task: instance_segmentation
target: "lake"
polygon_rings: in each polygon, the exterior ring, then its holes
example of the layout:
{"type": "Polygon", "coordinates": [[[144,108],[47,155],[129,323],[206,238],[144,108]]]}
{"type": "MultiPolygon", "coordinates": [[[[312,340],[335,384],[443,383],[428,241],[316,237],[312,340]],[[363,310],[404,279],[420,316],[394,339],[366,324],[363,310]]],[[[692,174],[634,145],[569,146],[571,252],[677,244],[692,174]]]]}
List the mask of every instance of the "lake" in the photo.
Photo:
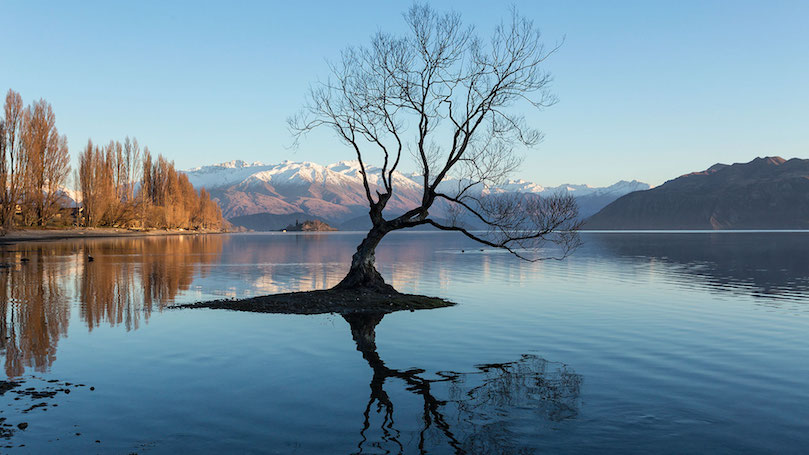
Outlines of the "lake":
{"type": "Polygon", "coordinates": [[[528,263],[449,233],[418,232],[390,234],[380,245],[376,258],[382,275],[400,291],[439,296],[458,303],[450,308],[344,319],[338,315],[282,315],[199,309],[170,309],[172,304],[331,287],[341,279],[362,233],[247,234],[80,240],[0,246],[0,289],[2,358],[7,379],[0,397],[4,453],[330,453],[805,453],[809,447],[809,232],[648,233],[583,233],[584,245],[566,260],[528,263]]]}

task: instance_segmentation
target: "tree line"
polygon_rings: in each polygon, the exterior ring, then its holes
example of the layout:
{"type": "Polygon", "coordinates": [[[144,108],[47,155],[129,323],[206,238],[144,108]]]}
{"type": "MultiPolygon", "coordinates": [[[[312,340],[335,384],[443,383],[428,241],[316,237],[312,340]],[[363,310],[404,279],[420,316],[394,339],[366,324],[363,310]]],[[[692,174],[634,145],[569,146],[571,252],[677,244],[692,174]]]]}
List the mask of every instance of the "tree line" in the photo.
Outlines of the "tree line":
{"type": "Polygon", "coordinates": [[[205,229],[216,230],[224,228],[226,224],[219,208],[205,189],[195,190],[186,175],[176,170],[173,163],[162,156],[153,157],[147,146],[141,149],[137,139],[126,138],[123,142],[113,141],[101,147],[90,140],[79,154],[79,167],[73,171],[73,179],[75,207],[69,206],[67,183],[71,173],[70,158],[66,136],[58,134],[52,105],[41,99],[25,107],[19,93],[9,89],[5,99],[3,116],[0,120],[0,229],[6,230],[24,226],[68,226],[142,228],[205,229]]]}

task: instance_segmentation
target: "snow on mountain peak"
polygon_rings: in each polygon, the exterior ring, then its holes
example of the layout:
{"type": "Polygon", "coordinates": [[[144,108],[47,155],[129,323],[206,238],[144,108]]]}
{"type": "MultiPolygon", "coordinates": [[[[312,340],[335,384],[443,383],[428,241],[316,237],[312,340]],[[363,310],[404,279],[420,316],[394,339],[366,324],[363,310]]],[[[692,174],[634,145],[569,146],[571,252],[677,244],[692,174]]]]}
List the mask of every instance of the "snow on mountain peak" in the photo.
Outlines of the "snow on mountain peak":
{"type": "Polygon", "coordinates": [[[209,167],[231,168],[230,169],[262,166],[265,164],[257,161],[252,163],[248,163],[242,160],[233,160],[217,164],[209,167]]]}
{"type": "Polygon", "coordinates": [[[503,190],[511,192],[530,193],[542,193],[546,189],[540,185],[533,182],[528,181],[521,179],[510,179],[497,187],[503,190]]]}
{"type": "Polygon", "coordinates": [[[221,163],[219,166],[226,168],[239,168],[244,167],[248,164],[242,160],[232,160],[232,161],[221,163]]]}
{"type": "Polygon", "coordinates": [[[330,169],[336,172],[355,171],[360,171],[361,167],[358,160],[345,160],[326,166],[330,169]]]}
{"type": "MultiPolygon", "coordinates": [[[[286,160],[278,164],[267,164],[259,162],[248,163],[241,160],[232,160],[218,164],[194,168],[184,171],[195,186],[210,188],[226,187],[242,182],[264,182],[276,185],[292,184],[331,183],[345,186],[354,183],[361,183],[361,168],[358,160],[345,160],[324,166],[316,163],[305,161],[298,162],[286,160]]],[[[636,180],[630,181],[623,180],[607,187],[594,187],[584,184],[565,184],[555,187],[547,187],[522,179],[510,179],[492,189],[499,192],[513,192],[543,194],[567,193],[582,196],[592,194],[614,194],[649,189],[649,185],[636,180]]],[[[394,176],[395,184],[409,187],[420,186],[422,182],[419,175],[401,174],[397,172],[394,176]]],[[[381,169],[377,167],[366,167],[369,181],[373,186],[379,184],[381,169]]],[[[451,181],[446,181],[441,186],[451,185],[451,181]]]]}
{"type": "MultiPolygon", "coordinates": [[[[207,188],[219,203],[226,217],[257,213],[291,213],[302,212],[330,219],[340,219],[367,214],[367,207],[364,194],[361,168],[358,160],[346,160],[327,165],[304,161],[298,162],[287,160],[277,164],[267,164],[259,162],[248,163],[241,160],[233,160],[219,164],[199,167],[184,171],[194,186],[207,188]]],[[[529,193],[541,195],[564,193],[572,195],[584,204],[597,200],[599,207],[629,192],[648,189],[649,185],[636,181],[621,181],[607,187],[592,187],[588,185],[566,184],[555,187],[547,187],[522,179],[513,179],[491,188],[475,185],[468,189],[470,194],[509,193],[529,193]]],[[[396,191],[388,207],[392,212],[404,212],[421,202],[423,177],[417,174],[402,174],[395,171],[393,178],[396,191]]],[[[365,169],[372,193],[381,186],[381,168],[368,165],[365,169]]],[[[451,193],[467,186],[468,182],[456,179],[446,179],[439,187],[440,192],[451,193]]]]}
{"type": "MultiPolygon", "coordinates": [[[[354,206],[358,211],[363,204],[362,175],[358,160],[346,160],[324,166],[313,162],[286,160],[278,164],[250,163],[240,160],[233,160],[219,164],[199,167],[184,171],[194,186],[207,188],[219,201],[227,216],[261,212],[260,206],[268,212],[310,211],[325,214],[322,207],[328,206],[336,213],[354,206]],[[231,190],[243,194],[230,202],[224,201],[231,190]]],[[[555,187],[544,187],[536,183],[522,179],[512,179],[491,188],[475,185],[469,189],[470,193],[530,193],[544,196],[561,193],[573,195],[577,198],[593,196],[613,199],[634,191],[649,189],[650,185],[636,181],[620,181],[607,187],[594,187],[584,184],[565,184],[555,187]]],[[[406,210],[420,201],[423,181],[420,175],[394,172],[393,179],[397,191],[392,202],[397,210],[406,210]]],[[[372,191],[382,185],[381,168],[370,166],[365,168],[372,191]]],[[[439,187],[439,191],[450,193],[466,186],[462,180],[446,179],[439,187]]]]}

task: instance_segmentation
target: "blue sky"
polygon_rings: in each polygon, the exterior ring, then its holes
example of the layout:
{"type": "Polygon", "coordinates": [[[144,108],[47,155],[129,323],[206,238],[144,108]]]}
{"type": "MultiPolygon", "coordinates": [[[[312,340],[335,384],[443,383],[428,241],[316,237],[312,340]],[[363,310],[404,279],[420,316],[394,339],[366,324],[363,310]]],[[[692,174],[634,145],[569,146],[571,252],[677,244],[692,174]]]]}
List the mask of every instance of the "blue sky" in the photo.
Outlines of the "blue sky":
{"type": "MultiPolygon", "coordinates": [[[[89,138],[100,143],[130,135],[185,168],[234,159],[271,162],[287,159],[331,163],[353,156],[326,131],[312,135],[294,151],[284,120],[301,107],[308,84],[327,75],[325,60],[336,58],[344,46],[364,44],[376,30],[403,31],[402,13],[411,3],[402,1],[302,2],[49,2],[2,0],[0,90],[16,89],[26,102],[43,97],[53,104],[59,129],[68,136],[72,155],[76,155],[89,138]]],[[[566,183],[610,184],[620,179],[637,179],[655,184],[687,172],[704,169],[717,162],[744,162],[758,156],[809,157],[809,1],[699,1],[556,1],[476,2],[431,1],[437,10],[455,9],[484,36],[513,4],[540,27],[549,44],[565,36],[563,49],[547,62],[559,104],[528,117],[545,132],[546,140],[529,154],[516,176],[547,185],[566,183]]]]}

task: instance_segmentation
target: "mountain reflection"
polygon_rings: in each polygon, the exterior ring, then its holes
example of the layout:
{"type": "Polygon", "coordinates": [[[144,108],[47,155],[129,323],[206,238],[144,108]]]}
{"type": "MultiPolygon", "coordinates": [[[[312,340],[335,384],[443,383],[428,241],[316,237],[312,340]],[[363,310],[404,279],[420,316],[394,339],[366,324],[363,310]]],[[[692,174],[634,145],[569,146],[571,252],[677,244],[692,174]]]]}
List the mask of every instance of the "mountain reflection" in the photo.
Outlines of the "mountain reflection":
{"type": "Polygon", "coordinates": [[[768,299],[805,299],[809,292],[809,257],[806,253],[805,245],[809,244],[809,233],[803,232],[761,233],[749,232],[732,233],[656,233],[634,234],[591,234],[585,238],[610,255],[644,263],[661,263],[666,265],[665,276],[672,281],[689,286],[702,286],[714,292],[741,294],[768,299]]]}
{"type": "MultiPolygon", "coordinates": [[[[256,294],[269,294],[332,288],[345,276],[352,257],[361,238],[359,234],[334,233],[330,234],[311,233],[276,235],[261,233],[234,236],[224,255],[223,263],[254,267],[248,273],[250,291],[256,294]]],[[[484,278],[489,278],[489,257],[485,254],[460,254],[461,248],[450,247],[451,254],[447,254],[447,239],[460,239],[446,236],[442,233],[417,233],[410,234],[393,234],[383,242],[376,255],[377,265],[389,284],[398,289],[408,289],[417,293],[421,283],[429,282],[437,276],[441,287],[448,287],[456,278],[482,273],[484,278]]],[[[511,262],[509,272],[527,274],[536,265],[515,260],[511,262]]],[[[222,293],[224,297],[239,297],[243,295],[222,293]]],[[[514,258],[503,257],[509,261],[514,258]]]]}
{"type": "Polygon", "coordinates": [[[343,316],[350,326],[357,348],[373,371],[369,401],[363,413],[363,422],[356,453],[376,452],[383,449],[385,453],[403,453],[412,451],[409,445],[414,444],[421,454],[448,447],[456,454],[477,453],[522,454],[535,452],[518,439],[518,433],[530,429],[531,436],[535,438],[537,428],[577,417],[582,377],[560,363],[552,363],[536,356],[524,355],[517,361],[507,363],[479,365],[477,371],[465,373],[440,371],[431,378],[421,369],[398,370],[387,366],[376,351],[375,328],[384,314],[351,314],[343,316]],[[384,389],[389,379],[396,379],[402,382],[406,390],[422,400],[420,426],[417,438],[406,436],[397,428],[392,395],[384,389]],[[372,420],[379,420],[377,425],[372,425],[372,420]]]}
{"type": "Polygon", "coordinates": [[[4,252],[0,261],[0,310],[4,316],[0,320],[0,350],[5,358],[5,372],[10,377],[21,376],[28,367],[40,372],[47,371],[55,359],[58,340],[67,333],[73,301],[79,301],[79,317],[91,330],[103,323],[126,326],[127,330],[136,329],[155,309],[159,310],[172,301],[179,292],[188,289],[195,275],[205,275],[205,269],[201,265],[218,260],[224,240],[219,236],[173,236],[163,237],[19,244],[4,252]]]}

